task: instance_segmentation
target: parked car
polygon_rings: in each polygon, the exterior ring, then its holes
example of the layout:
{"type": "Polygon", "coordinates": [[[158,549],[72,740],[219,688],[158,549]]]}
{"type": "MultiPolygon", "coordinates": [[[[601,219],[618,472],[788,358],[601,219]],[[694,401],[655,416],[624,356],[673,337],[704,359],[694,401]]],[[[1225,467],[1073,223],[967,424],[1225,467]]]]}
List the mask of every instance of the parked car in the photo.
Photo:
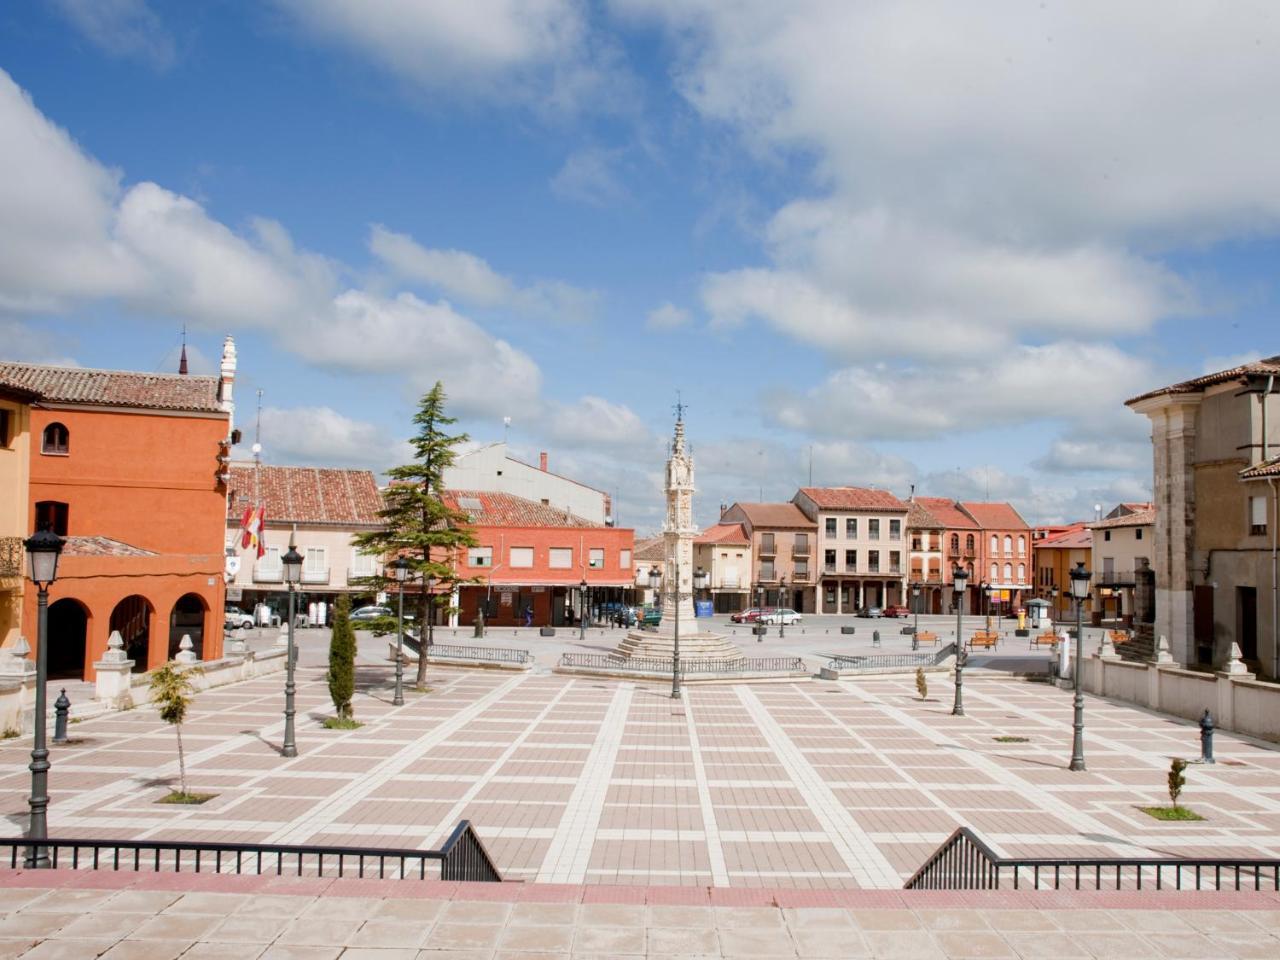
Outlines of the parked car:
{"type": "Polygon", "coordinates": [[[349,621],[353,623],[360,623],[395,617],[395,612],[390,607],[371,605],[358,608],[350,613],[349,621]]]}
{"type": "Polygon", "coordinates": [[[911,617],[911,612],[908,607],[900,605],[889,605],[884,608],[883,615],[888,618],[911,617]]]}
{"type": "Polygon", "coordinates": [[[235,629],[252,629],[255,625],[254,619],[252,615],[243,611],[239,607],[229,605],[225,607],[224,618],[224,628],[235,629]]]}
{"type": "Polygon", "coordinates": [[[882,618],[885,612],[879,607],[872,606],[870,607],[865,607],[858,611],[856,615],[860,618],[882,618]]]}
{"type": "Polygon", "coordinates": [[[730,616],[730,621],[734,623],[747,623],[754,622],[759,619],[761,612],[760,608],[753,607],[746,610],[740,611],[735,613],[730,616]]]}
{"type": "Polygon", "coordinates": [[[768,624],[775,624],[792,625],[801,622],[802,618],[801,614],[793,609],[787,608],[779,608],[767,611],[761,619],[761,622],[768,624]]]}

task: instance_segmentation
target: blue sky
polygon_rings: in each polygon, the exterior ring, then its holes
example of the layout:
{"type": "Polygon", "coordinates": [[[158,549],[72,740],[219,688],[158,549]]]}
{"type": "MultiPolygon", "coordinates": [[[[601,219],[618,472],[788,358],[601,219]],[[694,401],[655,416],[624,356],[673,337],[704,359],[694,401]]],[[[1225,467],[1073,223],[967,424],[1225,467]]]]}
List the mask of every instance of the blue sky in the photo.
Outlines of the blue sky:
{"type": "Polygon", "coordinates": [[[1124,398],[1244,357],[1274,354],[1280,129],[1267,98],[1280,79],[1280,21],[1269,5],[1028,3],[991,4],[632,0],[162,2],[158,0],[17,0],[0,15],[0,328],[9,358],[152,370],[171,367],[184,323],[197,366],[212,366],[225,333],[239,344],[242,426],[262,388],[266,459],[384,468],[398,460],[413,398],[438,377],[475,440],[500,439],[508,415],[514,449],[618,494],[620,520],[648,529],[660,522],[660,472],[677,388],[687,401],[705,521],[720,501],[789,496],[814,463],[814,481],[1012,500],[1031,521],[1087,516],[1093,503],[1143,498],[1151,483],[1145,422],[1121,406],[1124,398]]]}

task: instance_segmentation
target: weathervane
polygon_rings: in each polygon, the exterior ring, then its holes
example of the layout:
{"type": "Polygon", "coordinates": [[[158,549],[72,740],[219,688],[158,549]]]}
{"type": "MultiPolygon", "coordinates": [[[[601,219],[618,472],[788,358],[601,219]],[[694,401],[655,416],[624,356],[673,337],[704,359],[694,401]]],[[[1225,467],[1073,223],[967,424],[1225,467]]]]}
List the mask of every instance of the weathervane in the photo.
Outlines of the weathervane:
{"type": "Polygon", "coordinates": [[[677,389],[677,402],[674,408],[676,414],[677,422],[682,422],[684,409],[687,409],[687,405],[682,403],[681,395],[681,391],[677,389]]]}

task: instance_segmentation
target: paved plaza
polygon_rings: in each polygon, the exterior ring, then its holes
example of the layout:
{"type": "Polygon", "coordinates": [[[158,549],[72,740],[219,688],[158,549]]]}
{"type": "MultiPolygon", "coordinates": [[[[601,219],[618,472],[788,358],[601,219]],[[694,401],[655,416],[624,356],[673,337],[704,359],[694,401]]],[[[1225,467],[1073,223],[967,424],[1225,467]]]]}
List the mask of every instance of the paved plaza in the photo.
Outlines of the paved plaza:
{"type": "MultiPolygon", "coordinates": [[[[145,706],[72,725],[73,743],[52,749],[50,835],[433,847],[463,818],[471,820],[507,878],[543,883],[756,888],[896,889],[957,826],[965,823],[1005,855],[1195,855],[1280,857],[1280,750],[1219,732],[1216,767],[1191,766],[1183,801],[1208,818],[1200,823],[1157,823],[1135,808],[1164,801],[1169,758],[1199,755],[1195,725],[1091,697],[1087,699],[1087,773],[1069,773],[1071,701],[1069,692],[975,668],[965,684],[966,717],[952,717],[950,678],[933,673],[928,702],[918,699],[912,678],[689,686],[678,703],[663,684],[432,667],[429,694],[408,693],[404,707],[390,706],[390,667],[363,647],[356,707],[361,729],[329,732],[319,722],[332,711],[323,677],[324,635],[303,633],[297,759],[279,756],[283,677],[276,675],[202,692],[184,729],[191,787],[218,795],[202,807],[154,804],[174,786],[177,769],[173,733],[145,706]]],[[[29,743],[23,738],[0,745],[0,801],[11,836],[25,826],[29,743]]]]}

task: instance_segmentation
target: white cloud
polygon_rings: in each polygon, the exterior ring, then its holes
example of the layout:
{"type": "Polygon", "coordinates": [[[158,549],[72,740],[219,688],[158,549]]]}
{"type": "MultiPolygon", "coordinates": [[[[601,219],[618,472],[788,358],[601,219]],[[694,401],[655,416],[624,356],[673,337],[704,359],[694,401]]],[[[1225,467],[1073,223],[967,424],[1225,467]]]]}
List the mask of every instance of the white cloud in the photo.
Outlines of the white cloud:
{"type": "Polygon", "coordinates": [[[1149,441],[1108,441],[1062,438],[1058,438],[1052,442],[1046,455],[1032,463],[1039,470],[1058,473],[1110,471],[1138,473],[1151,470],[1151,449],[1149,441]]]}
{"type": "Polygon", "coordinates": [[[0,318],[0,344],[4,345],[3,350],[5,359],[25,362],[75,367],[80,365],[74,357],[67,354],[67,349],[73,349],[78,345],[73,339],[70,343],[65,336],[17,321],[0,318]]]}
{"type": "Polygon", "coordinates": [[[380,472],[408,460],[412,454],[406,441],[391,439],[384,430],[368,422],[353,419],[327,406],[290,408],[267,407],[263,409],[261,421],[265,460],[276,464],[363,467],[380,472]]]}
{"type": "Polygon", "coordinates": [[[769,399],[779,423],[818,435],[868,439],[930,439],[949,432],[978,430],[1042,419],[1078,423],[1124,413],[1121,403],[1137,383],[1149,381],[1148,364],[1109,345],[1054,343],[1041,346],[1016,346],[965,362],[937,368],[862,366],[840,369],[814,388],[801,395],[783,392],[769,399]]]}
{"type": "Polygon", "coordinates": [[[631,201],[631,196],[621,177],[619,166],[622,156],[622,150],[593,147],[580,150],[570,154],[550,182],[552,190],[561,197],[597,207],[610,207],[631,201]]]}
{"type": "Polygon", "coordinates": [[[466,251],[423,247],[407,234],[394,232],[380,225],[371,228],[369,245],[371,250],[398,278],[423,282],[462,302],[484,308],[506,308],[532,316],[582,323],[595,317],[598,310],[600,297],[597,292],[576,287],[560,281],[543,280],[521,287],[508,277],[494,270],[486,260],[466,251]]]}
{"type": "Polygon", "coordinates": [[[993,500],[1012,503],[1027,522],[1033,525],[1064,523],[1094,518],[1093,504],[1102,504],[1104,513],[1117,503],[1151,500],[1150,481],[1131,477],[1115,477],[1103,482],[1081,485],[1047,482],[1044,478],[1021,474],[1011,474],[996,467],[977,466],[962,470],[933,472],[923,477],[917,489],[917,495],[947,497],[969,501],[993,500]]]}
{"type": "Polygon", "coordinates": [[[587,395],[572,404],[555,403],[549,407],[546,428],[552,438],[566,445],[588,448],[613,447],[653,450],[656,439],[634,411],[622,404],[614,403],[598,396],[587,395]]]}
{"type": "Polygon", "coordinates": [[[647,316],[647,325],[652,329],[674,329],[685,325],[691,321],[691,315],[689,311],[673,304],[670,301],[666,301],[649,312],[647,316]]]}
{"type": "Polygon", "coordinates": [[[575,0],[394,0],[276,0],[308,30],[354,50],[419,88],[461,99],[481,98],[525,105],[541,111],[561,113],[604,102],[616,108],[625,102],[619,90],[629,82],[617,63],[617,53],[605,39],[591,33],[585,3],[575,0]]]}
{"type": "Polygon", "coordinates": [[[54,5],[71,24],[93,44],[111,56],[137,59],[164,70],[173,64],[176,52],[173,38],[161,21],[144,0],[54,0],[54,5]]]}

